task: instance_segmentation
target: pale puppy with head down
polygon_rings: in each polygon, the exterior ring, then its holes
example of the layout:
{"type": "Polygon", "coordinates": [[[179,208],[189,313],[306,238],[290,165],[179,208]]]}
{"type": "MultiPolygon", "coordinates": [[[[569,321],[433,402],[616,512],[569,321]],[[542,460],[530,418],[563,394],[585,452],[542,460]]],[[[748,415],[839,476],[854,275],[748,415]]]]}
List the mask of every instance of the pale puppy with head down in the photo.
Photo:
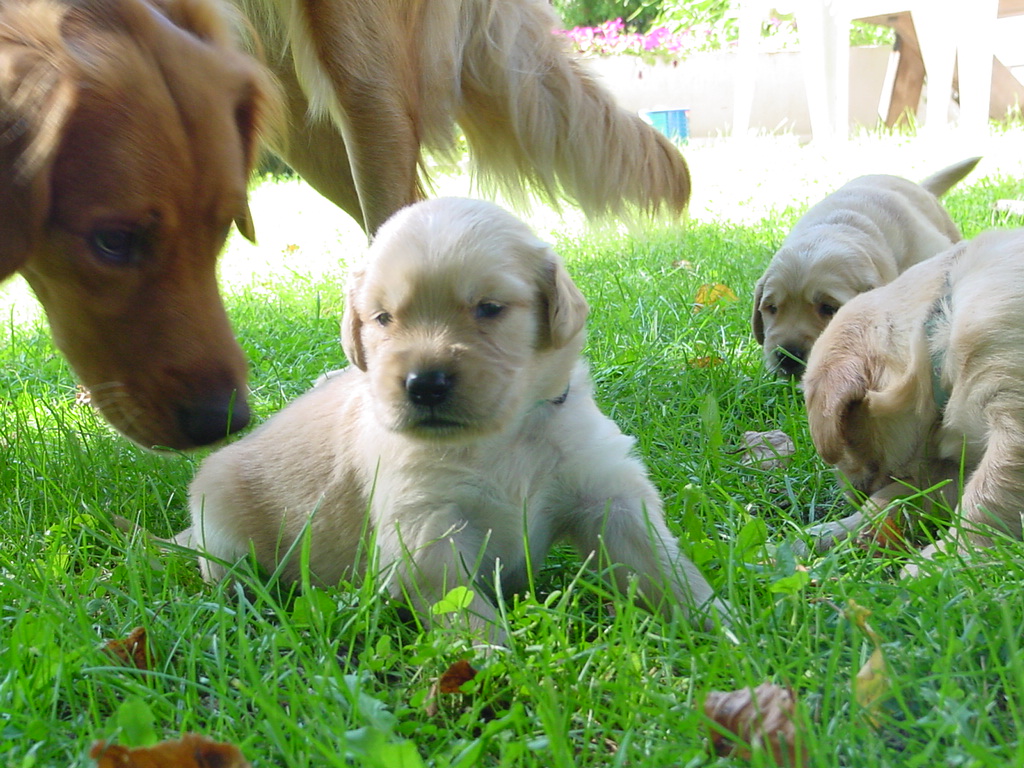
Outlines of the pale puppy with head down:
{"type": "Polygon", "coordinates": [[[844,520],[813,528],[820,549],[868,524],[873,513],[898,497],[948,481],[943,491],[956,516],[949,534],[924,552],[929,556],[938,548],[986,546],[995,531],[1021,538],[1024,506],[1024,296],[1024,230],[986,232],[906,271],[894,282],[853,299],[839,311],[812,349],[804,382],[810,431],[823,460],[835,465],[856,490],[871,497],[862,510],[844,520]]]}
{"type": "Polygon", "coordinates": [[[226,569],[213,559],[231,562],[253,550],[260,565],[295,581],[301,575],[299,550],[308,525],[309,568],[315,583],[333,584],[369,567],[388,573],[394,594],[406,593],[424,618],[431,619],[429,607],[457,585],[472,586],[471,623],[499,640],[493,594],[526,588],[530,563],[537,568],[555,542],[568,540],[595,567],[613,566],[614,582],[625,593],[632,575],[653,607],[726,610],[693,564],[680,552],[663,519],[661,500],[627,437],[596,407],[586,367],[580,357],[588,306],[555,253],[514,217],[488,202],[449,198],[416,204],[399,212],[380,230],[363,265],[352,273],[342,325],[343,345],[351,365],[310,390],[248,437],[207,458],[191,486],[193,527],[176,538],[211,555],[202,565],[207,578],[223,577],[226,569]]]}
{"type": "Polygon", "coordinates": [[[838,309],[856,295],[888,283],[907,268],[942,251],[961,239],[960,232],[937,199],[974,168],[981,158],[974,157],[954,164],[917,184],[893,175],[869,175],[854,179],[811,208],[795,225],[756,284],[751,325],[757,342],[762,345],[764,365],[778,375],[801,377],[812,345],[838,309]]]}

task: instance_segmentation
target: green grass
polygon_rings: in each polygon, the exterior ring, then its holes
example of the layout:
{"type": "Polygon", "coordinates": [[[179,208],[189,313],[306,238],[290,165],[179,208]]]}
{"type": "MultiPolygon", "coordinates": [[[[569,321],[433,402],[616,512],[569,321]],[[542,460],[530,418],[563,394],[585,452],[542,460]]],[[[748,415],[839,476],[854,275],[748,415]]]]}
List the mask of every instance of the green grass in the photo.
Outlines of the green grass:
{"type": "MultiPolygon", "coordinates": [[[[17,281],[1,290],[0,431],[0,760],[4,766],[89,765],[88,746],[100,737],[132,744],[193,731],[238,744],[256,766],[688,766],[744,764],[708,755],[702,703],[707,692],[776,682],[796,691],[801,729],[814,766],[1003,766],[1024,764],[1023,560],[1020,545],[1000,545],[975,562],[936,564],[915,580],[899,581],[900,556],[844,548],[799,563],[788,546],[809,522],[845,512],[844,502],[809,440],[798,389],[764,375],[749,327],[751,287],[782,237],[805,206],[860,172],[896,172],[918,179],[977,150],[937,140],[859,138],[841,151],[800,146],[785,137],[688,149],[696,185],[689,225],[586,231],[570,211],[562,218],[540,207],[528,217],[559,249],[592,307],[588,347],[599,403],[632,435],[666,501],[667,515],[682,544],[736,609],[735,639],[657,618],[615,599],[566,552],[555,553],[537,574],[538,594],[521,596],[505,605],[512,632],[509,650],[481,657],[453,630],[422,632],[368,583],[290,596],[254,579],[240,586],[203,585],[188,554],[163,552],[112,529],[111,515],[139,518],[158,535],[175,531],[186,522],[186,486],[203,454],[158,456],[141,451],[112,432],[88,407],[76,405],[74,380],[50,343],[36,309],[17,281]],[[854,697],[852,681],[874,646],[843,613],[850,600],[869,610],[888,665],[890,687],[872,726],[854,697]],[[779,428],[794,437],[797,453],[784,471],[747,467],[737,451],[743,431],[779,428]],[[436,715],[423,706],[433,679],[458,658],[469,658],[481,672],[467,696],[450,698],[436,715]],[[148,671],[114,664],[101,646],[138,626],[146,628],[154,661],[148,671]],[[695,311],[695,297],[702,284],[732,287],[739,299],[695,311]]],[[[260,248],[233,241],[221,265],[230,313],[251,362],[255,411],[261,420],[301,392],[321,373],[344,364],[337,338],[344,269],[362,250],[362,237],[352,223],[301,185],[266,182],[253,192],[260,248]]],[[[1024,196],[1024,138],[1019,130],[990,136],[981,168],[945,200],[966,233],[1022,223],[991,214],[993,199],[1024,196]]],[[[464,179],[440,179],[441,192],[464,191],[464,179]]]]}

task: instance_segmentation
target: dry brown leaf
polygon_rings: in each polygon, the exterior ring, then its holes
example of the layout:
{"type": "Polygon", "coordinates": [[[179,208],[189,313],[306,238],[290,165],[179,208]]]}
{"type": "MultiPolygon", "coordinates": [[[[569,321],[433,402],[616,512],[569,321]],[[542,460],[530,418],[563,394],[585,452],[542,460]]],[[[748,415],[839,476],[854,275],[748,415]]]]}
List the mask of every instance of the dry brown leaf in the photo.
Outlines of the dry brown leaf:
{"type": "Polygon", "coordinates": [[[695,298],[695,306],[694,311],[699,311],[704,308],[720,302],[733,302],[739,299],[733,290],[724,284],[704,284],[699,288],[695,298]]]}
{"type": "Polygon", "coordinates": [[[780,430],[772,430],[767,432],[745,431],[742,438],[744,455],[743,464],[755,464],[763,469],[770,469],[784,467],[788,462],[788,458],[795,453],[795,443],[787,434],[780,430]]]}
{"type": "Polygon", "coordinates": [[[714,356],[705,356],[703,357],[692,358],[687,361],[691,367],[704,368],[715,366],[725,362],[722,358],[714,356]]]}
{"type": "Polygon", "coordinates": [[[856,675],[853,682],[854,696],[859,705],[863,708],[866,719],[875,728],[880,727],[879,711],[882,703],[890,692],[891,685],[886,662],[881,645],[881,638],[866,622],[872,612],[850,599],[845,615],[851,621],[867,636],[874,647],[872,654],[856,675]]]}
{"type": "Polygon", "coordinates": [[[912,548],[903,529],[904,518],[898,511],[891,511],[876,519],[858,534],[855,540],[856,545],[860,548],[876,551],[881,550],[910,552],[912,548]]]}
{"type": "Polygon", "coordinates": [[[461,686],[477,677],[477,671],[466,660],[459,660],[452,664],[434,683],[431,688],[424,705],[427,715],[433,717],[438,713],[439,709],[438,697],[442,695],[462,694],[461,686]]]}
{"type": "Polygon", "coordinates": [[[97,768],[252,768],[238,748],[231,744],[215,742],[201,735],[191,733],[183,735],[182,739],[162,742],[151,747],[129,748],[100,741],[95,743],[90,750],[90,757],[97,761],[97,768]]]}
{"type": "Polygon", "coordinates": [[[149,651],[146,630],[141,626],[135,628],[125,639],[108,641],[105,646],[105,650],[124,664],[142,670],[150,670],[152,666],[152,658],[149,651]]]}
{"type": "Polygon", "coordinates": [[[879,646],[874,650],[868,660],[858,672],[854,681],[854,691],[857,702],[863,708],[866,719],[876,729],[881,725],[878,713],[882,702],[888,695],[891,685],[885,660],[882,650],[879,646]]]}
{"type": "Polygon", "coordinates": [[[791,689],[768,683],[764,683],[755,689],[747,688],[728,692],[710,691],[704,703],[704,712],[714,723],[710,730],[711,743],[717,755],[750,759],[755,751],[769,751],[778,765],[797,767],[807,765],[807,756],[801,734],[794,720],[796,699],[791,689]]]}
{"type": "Polygon", "coordinates": [[[466,660],[459,660],[450,666],[442,675],[438,681],[438,692],[444,694],[449,694],[460,693],[462,685],[474,679],[478,673],[466,660]]]}

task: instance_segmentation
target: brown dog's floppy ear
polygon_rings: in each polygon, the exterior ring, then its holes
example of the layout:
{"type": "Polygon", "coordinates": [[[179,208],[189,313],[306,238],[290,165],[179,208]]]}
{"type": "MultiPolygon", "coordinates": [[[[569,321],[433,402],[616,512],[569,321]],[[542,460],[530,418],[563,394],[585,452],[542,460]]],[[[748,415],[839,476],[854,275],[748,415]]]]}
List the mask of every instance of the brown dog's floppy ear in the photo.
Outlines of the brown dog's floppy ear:
{"type": "MultiPolygon", "coordinates": [[[[266,68],[254,58],[244,61],[248,80],[234,107],[234,118],[241,141],[246,174],[252,171],[258,159],[261,137],[274,138],[283,127],[283,98],[278,84],[266,68]]],[[[251,26],[237,10],[225,3],[211,3],[200,0],[151,0],[152,4],[174,25],[216,48],[223,50],[225,56],[236,56],[236,49],[247,44],[258,51],[260,47],[251,26]]],[[[246,201],[234,221],[238,231],[249,241],[255,243],[255,232],[251,212],[246,201]]]]}
{"type": "Polygon", "coordinates": [[[855,413],[861,407],[868,392],[868,378],[864,363],[859,359],[851,357],[841,361],[827,364],[815,371],[813,376],[804,378],[805,400],[810,431],[814,444],[823,460],[831,465],[841,460],[843,449],[850,445],[849,429],[855,413]]]}
{"type": "Polygon", "coordinates": [[[563,348],[582,331],[589,312],[589,307],[584,297],[569,275],[557,254],[544,245],[544,273],[541,278],[541,289],[546,303],[547,337],[541,346],[556,349],[563,348]]]}
{"type": "Polygon", "coordinates": [[[63,12],[54,5],[41,4],[9,6],[0,13],[0,204],[0,281],[19,269],[31,254],[50,207],[50,175],[65,126],[77,99],[77,87],[70,58],[66,55],[60,29],[63,12]]]}
{"type": "MultiPolygon", "coordinates": [[[[253,80],[247,93],[245,93],[235,109],[235,120],[241,138],[247,174],[251,172],[258,160],[261,135],[268,133],[272,136],[276,134],[282,119],[282,111],[280,96],[276,84],[271,81],[269,74],[259,68],[253,72],[253,80]]],[[[239,232],[252,243],[256,242],[254,226],[250,209],[246,199],[241,212],[235,217],[235,224],[239,232]]]]}
{"type": "Polygon", "coordinates": [[[361,337],[362,321],[355,305],[357,295],[361,287],[364,275],[364,271],[360,268],[353,271],[349,277],[346,294],[346,300],[341,323],[341,334],[342,346],[349,363],[364,371],[366,370],[365,352],[361,337]]]}
{"type": "Polygon", "coordinates": [[[763,318],[760,311],[760,305],[762,300],[765,281],[765,277],[763,275],[756,283],[753,302],[752,319],[751,321],[753,333],[758,344],[763,345],[765,339],[763,318]]]}
{"type": "Polygon", "coordinates": [[[254,226],[250,209],[247,201],[243,203],[243,209],[236,217],[234,222],[239,232],[249,241],[254,244],[256,243],[254,226]]]}

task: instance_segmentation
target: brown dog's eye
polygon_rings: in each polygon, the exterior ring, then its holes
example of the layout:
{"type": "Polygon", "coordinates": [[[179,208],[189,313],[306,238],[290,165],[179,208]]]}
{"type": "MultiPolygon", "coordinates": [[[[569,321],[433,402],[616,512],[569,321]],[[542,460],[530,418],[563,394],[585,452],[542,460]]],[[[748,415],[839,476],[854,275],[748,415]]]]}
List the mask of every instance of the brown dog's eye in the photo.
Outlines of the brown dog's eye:
{"type": "Polygon", "coordinates": [[[88,243],[95,256],[101,260],[115,266],[128,266],[136,264],[141,260],[143,249],[143,239],[140,233],[131,229],[117,228],[95,230],[88,236],[88,243]]]}
{"type": "Polygon", "coordinates": [[[777,306],[770,304],[764,307],[762,311],[767,314],[771,315],[775,315],[777,312],[777,306]]]}
{"type": "Polygon", "coordinates": [[[838,307],[828,304],[822,304],[819,308],[819,312],[823,317],[827,317],[831,318],[838,311],[838,307]]]}
{"type": "Polygon", "coordinates": [[[495,302],[484,301],[475,306],[474,315],[477,319],[490,319],[499,316],[505,307],[495,302]]]}
{"type": "Polygon", "coordinates": [[[392,316],[388,313],[383,311],[376,314],[373,318],[379,325],[383,327],[389,325],[392,321],[392,316]]]}

